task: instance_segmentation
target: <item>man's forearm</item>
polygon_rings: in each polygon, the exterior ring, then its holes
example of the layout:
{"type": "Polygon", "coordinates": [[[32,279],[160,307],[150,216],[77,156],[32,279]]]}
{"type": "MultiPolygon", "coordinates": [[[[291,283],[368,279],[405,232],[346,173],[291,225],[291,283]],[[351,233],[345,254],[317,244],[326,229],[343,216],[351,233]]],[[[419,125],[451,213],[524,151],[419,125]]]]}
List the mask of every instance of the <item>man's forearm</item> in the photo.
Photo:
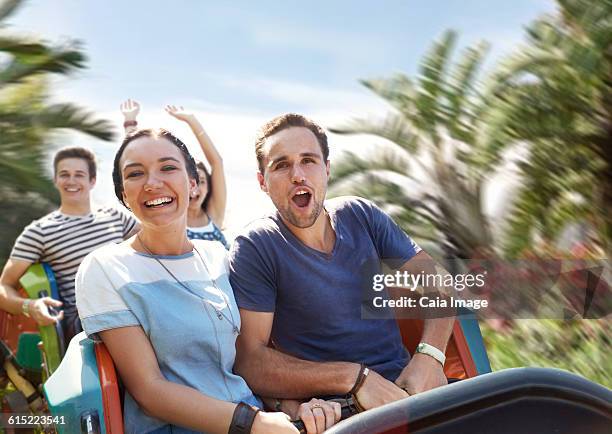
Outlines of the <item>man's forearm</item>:
{"type": "Polygon", "coordinates": [[[6,284],[0,283],[0,308],[12,314],[17,315],[22,313],[22,306],[25,298],[19,296],[18,292],[12,287],[6,284]]]}
{"type": "Polygon", "coordinates": [[[455,319],[454,315],[453,317],[441,318],[432,318],[424,320],[424,330],[422,336],[421,341],[430,344],[444,352],[452,332],[455,319]]]}
{"type": "Polygon", "coordinates": [[[244,352],[236,358],[235,369],[237,373],[245,378],[254,392],[264,396],[295,399],[309,398],[314,396],[337,395],[348,393],[355,382],[360,368],[359,364],[348,362],[314,362],[302,360],[286,354],[272,348],[261,345],[249,352],[244,352]]]}

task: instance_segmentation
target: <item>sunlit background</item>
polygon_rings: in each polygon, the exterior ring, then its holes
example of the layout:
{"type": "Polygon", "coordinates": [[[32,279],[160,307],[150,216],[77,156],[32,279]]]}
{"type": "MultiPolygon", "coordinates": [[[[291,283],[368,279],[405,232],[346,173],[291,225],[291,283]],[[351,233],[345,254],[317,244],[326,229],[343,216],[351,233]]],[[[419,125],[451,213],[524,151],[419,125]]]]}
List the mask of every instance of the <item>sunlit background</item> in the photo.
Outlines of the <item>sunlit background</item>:
{"type": "MultiPolygon", "coordinates": [[[[448,28],[458,30],[461,46],[487,40],[491,44],[490,63],[524,39],[524,25],[542,13],[554,10],[554,3],[546,1],[491,2],[487,1],[369,2],[339,1],[318,1],[301,4],[289,2],[234,2],[230,4],[196,1],[143,1],[129,2],[35,1],[25,2],[23,9],[9,20],[12,29],[39,35],[53,42],[79,39],[88,58],[87,68],[65,77],[56,78],[50,90],[53,100],[74,102],[113,122],[117,133],[115,140],[106,143],[81,135],[66,135],[51,141],[55,146],[80,145],[92,147],[101,161],[100,178],[92,196],[97,203],[115,202],[110,177],[112,159],[122,130],[119,103],[130,97],[142,102],[141,126],[165,126],[180,134],[190,145],[195,154],[202,155],[189,130],[162,112],[163,105],[170,103],[181,104],[196,112],[225,159],[229,185],[227,228],[232,233],[269,208],[269,202],[256,184],[253,138],[258,127],[273,116],[288,111],[303,113],[326,126],[338,125],[354,116],[383,112],[385,103],[359,84],[358,80],[388,75],[400,71],[415,75],[420,59],[432,41],[448,28]]],[[[332,160],[345,148],[356,148],[375,142],[375,138],[332,137],[332,160]]]]}

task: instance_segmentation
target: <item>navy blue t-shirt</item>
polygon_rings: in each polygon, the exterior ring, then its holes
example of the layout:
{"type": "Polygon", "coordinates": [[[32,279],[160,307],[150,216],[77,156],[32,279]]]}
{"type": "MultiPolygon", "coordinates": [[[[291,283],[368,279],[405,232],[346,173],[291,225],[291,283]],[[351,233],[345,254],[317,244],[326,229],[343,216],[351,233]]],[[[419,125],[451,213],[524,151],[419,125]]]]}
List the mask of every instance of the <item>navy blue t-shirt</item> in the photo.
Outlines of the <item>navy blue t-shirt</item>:
{"type": "Polygon", "coordinates": [[[381,210],[369,201],[355,197],[341,197],[324,202],[337,238],[331,254],[322,253],[307,246],[294,236],[276,213],[253,222],[235,239],[230,254],[230,281],[239,307],[248,310],[275,313],[271,335],[274,343],[282,351],[302,359],[314,361],[345,361],[363,363],[393,382],[408,362],[410,356],[403,345],[398,327],[391,313],[387,319],[362,319],[361,309],[364,298],[371,294],[372,276],[382,272],[381,261],[397,269],[421,249],[381,210]]]}

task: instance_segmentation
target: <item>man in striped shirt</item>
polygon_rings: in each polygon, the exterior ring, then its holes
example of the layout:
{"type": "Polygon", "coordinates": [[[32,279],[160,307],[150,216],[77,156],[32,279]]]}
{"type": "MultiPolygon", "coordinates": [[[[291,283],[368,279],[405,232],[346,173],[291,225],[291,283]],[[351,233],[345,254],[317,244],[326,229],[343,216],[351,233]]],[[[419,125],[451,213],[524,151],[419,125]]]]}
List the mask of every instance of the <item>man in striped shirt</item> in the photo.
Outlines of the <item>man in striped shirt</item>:
{"type": "Polygon", "coordinates": [[[54,157],[54,183],[60,194],[61,204],[59,209],[33,222],[25,228],[16,241],[12,251],[0,277],[0,308],[10,313],[31,316],[41,325],[48,325],[62,320],[66,341],[81,330],[75,303],[74,283],[76,273],[81,262],[86,255],[97,248],[108,243],[122,241],[136,231],[138,226],[134,217],[114,208],[91,209],[90,192],[96,181],[96,167],[95,158],[92,152],[84,148],[74,147],[60,150],[54,157]],[[36,262],[47,262],[54,272],[61,301],[54,300],[49,297],[33,300],[20,297],[16,289],[19,285],[19,280],[29,266],[36,262]],[[48,306],[58,307],[63,305],[63,311],[55,316],[49,313],[48,306]]]}

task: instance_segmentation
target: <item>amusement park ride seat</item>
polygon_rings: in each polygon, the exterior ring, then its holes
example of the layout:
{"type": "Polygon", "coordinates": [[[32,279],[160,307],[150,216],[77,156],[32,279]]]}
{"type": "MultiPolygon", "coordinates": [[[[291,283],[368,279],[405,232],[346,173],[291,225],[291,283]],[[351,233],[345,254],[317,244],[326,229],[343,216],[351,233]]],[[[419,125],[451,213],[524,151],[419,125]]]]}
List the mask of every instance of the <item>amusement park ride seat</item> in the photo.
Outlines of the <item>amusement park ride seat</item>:
{"type": "MultiPolygon", "coordinates": [[[[39,327],[33,319],[20,315],[12,315],[0,310],[0,339],[12,354],[16,355],[16,359],[21,367],[41,374],[44,380],[59,366],[65,350],[63,330],[60,324],[39,327]],[[42,342],[42,352],[37,348],[38,341],[42,342]]],[[[56,283],[53,273],[48,265],[43,263],[31,265],[20,280],[21,287],[19,291],[24,296],[34,299],[49,296],[55,299],[60,300],[56,283]]]]}
{"type": "MultiPolygon", "coordinates": [[[[514,434],[527,433],[608,434],[612,425],[612,391],[578,376],[558,369],[533,368],[517,368],[491,373],[478,326],[474,318],[460,317],[456,322],[448,348],[445,369],[447,376],[464,380],[362,413],[340,422],[329,430],[328,434],[370,434],[374,433],[395,434],[405,433],[424,434],[472,434],[477,433],[514,434]]],[[[93,341],[81,333],[74,338],[60,367],[46,383],[44,389],[49,407],[53,415],[66,415],[66,424],[58,427],[58,433],[100,433],[123,434],[123,424],[119,383],[111,357],[102,343],[93,341]],[[68,387],[65,380],[70,377],[79,379],[68,387]]],[[[421,326],[418,321],[400,320],[401,333],[409,332],[410,339],[403,339],[411,350],[414,336],[421,326]]]]}
{"type": "MultiPolygon", "coordinates": [[[[339,423],[326,432],[333,434],[364,433],[396,433],[434,434],[493,433],[499,434],[534,433],[542,434],[567,433],[609,434],[612,424],[612,393],[609,389],[567,372],[553,369],[533,368],[517,368],[492,373],[477,321],[467,310],[458,315],[446,353],[445,375],[450,378],[463,380],[359,414],[339,423]]],[[[47,406],[53,416],[61,417],[61,423],[54,426],[57,433],[123,434],[122,393],[112,359],[103,343],[95,342],[82,333],[73,338],[59,367],[54,361],[61,358],[60,337],[54,327],[45,336],[41,327],[46,371],[52,373],[43,386],[47,406]]],[[[36,324],[13,317],[0,315],[0,334],[7,352],[18,354],[23,334],[36,332],[36,324]]],[[[398,323],[406,347],[412,354],[422,335],[422,320],[399,319],[398,323]]],[[[42,265],[37,270],[36,286],[26,279],[21,283],[32,298],[43,295],[45,289],[54,295],[52,285],[44,285],[44,278],[51,281],[53,276],[42,265]]],[[[11,358],[5,354],[5,362],[11,358]]]]}
{"type": "MultiPolygon", "coordinates": [[[[40,396],[37,386],[43,382],[57,369],[64,354],[64,338],[61,324],[39,327],[35,321],[22,315],[12,315],[0,309],[0,378],[5,385],[9,380],[15,388],[3,390],[2,399],[2,411],[10,413],[21,412],[31,412],[38,413],[43,410],[45,405],[40,396]]],[[[34,299],[47,296],[59,299],[56,282],[49,266],[45,264],[33,264],[20,279],[20,292],[22,296],[34,299]]]]}

